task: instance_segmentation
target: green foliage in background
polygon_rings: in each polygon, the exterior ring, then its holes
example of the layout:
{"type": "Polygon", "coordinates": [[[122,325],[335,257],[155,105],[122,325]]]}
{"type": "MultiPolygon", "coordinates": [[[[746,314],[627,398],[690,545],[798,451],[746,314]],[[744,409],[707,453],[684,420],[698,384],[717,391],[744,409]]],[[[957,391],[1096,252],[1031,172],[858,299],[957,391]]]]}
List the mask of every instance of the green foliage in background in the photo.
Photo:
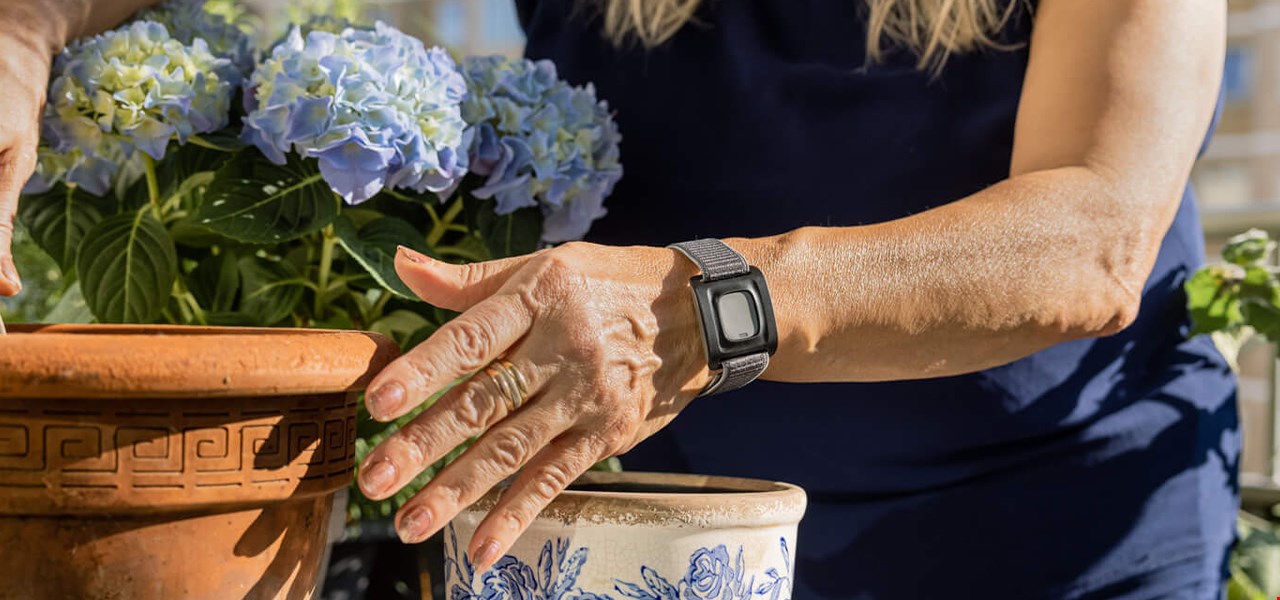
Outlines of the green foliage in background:
{"type": "MultiPolygon", "coordinates": [[[[1222,251],[1224,263],[1205,266],[1192,275],[1185,284],[1192,324],[1192,335],[1210,334],[1234,367],[1237,353],[1247,338],[1256,333],[1273,343],[1280,342],[1280,279],[1275,268],[1268,264],[1277,246],[1267,233],[1258,229],[1252,229],[1228,240],[1222,251]]],[[[1241,510],[1238,522],[1238,542],[1231,560],[1231,577],[1228,583],[1228,600],[1269,600],[1280,587],[1280,531],[1274,521],[1279,516],[1274,509],[1270,520],[1241,510]]]]}
{"type": "MultiPolygon", "coordinates": [[[[534,205],[498,214],[496,201],[477,199],[471,192],[487,179],[474,173],[453,181],[448,199],[417,186],[363,190],[356,204],[348,204],[314,157],[304,158],[300,149],[272,162],[259,147],[242,142],[246,109],[227,88],[222,104],[203,105],[209,125],[175,141],[167,129],[146,137],[162,150],[136,156],[136,177],[119,176],[102,189],[68,177],[46,178],[20,201],[18,220],[24,231],[18,242],[18,266],[27,276],[28,290],[8,307],[14,321],[42,319],[51,322],[152,323],[207,326],[296,327],[365,330],[383,333],[408,352],[456,315],[421,302],[395,273],[394,259],[401,245],[449,263],[476,262],[530,253],[539,247],[543,234],[543,211],[534,205]]],[[[312,0],[274,4],[275,15],[256,5],[214,0],[203,6],[271,42],[280,38],[255,28],[255,23],[312,23],[316,16],[359,23],[366,16],[360,0],[312,0]]],[[[390,502],[373,502],[354,492],[351,513],[356,518],[388,515],[465,448],[460,448],[422,474],[390,502]]],[[[394,423],[377,423],[362,412],[359,422],[358,458],[421,412],[424,406],[394,423]]],[[[420,98],[422,92],[398,82],[393,86],[408,99],[420,98]]],[[[67,104],[97,118],[104,108],[67,104]]],[[[448,129],[432,120],[432,134],[444,136],[448,129]]],[[[191,100],[213,92],[182,90],[191,100]]],[[[254,73],[271,72],[267,61],[254,73]]],[[[383,117],[359,112],[365,120],[383,117]]],[[[615,460],[600,468],[617,469],[615,460]]],[[[463,122],[456,116],[459,138],[463,122]]]]}
{"type": "MultiPolygon", "coordinates": [[[[23,227],[19,226],[16,231],[12,247],[16,264],[21,268],[24,287],[22,293],[13,298],[0,298],[0,315],[6,323],[36,323],[53,314],[61,299],[64,285],[56,262],[40,249],[23,227]]],[[[78,322],[73,319],[64,319],[59,322],[78,322]]]]}
{"type": "Polygon", "coordinates": [[[1192,334],[1222,333],[1235,336],[1244,336],[1251,330],[1263,336],[1273,343],[1280,342],[1280,281],[1277,277],[1277,269],[1266,264],[1276,245],[1263,230],[1252,229],[1228,240],[1223,252],[1225,263],[1206,266],[1195,273],[1185,284],[1189,308],[1193,322],[1192,334]]]}
{"type": "MultiPolygon", "coordinates": [[[[1276,597],[1265,590],[1280,590],[1280,528],[1271,520],[1242,511],[1238,523],[1238,542],[1231,561],[1231,578],[1228,585],[1228,600],[1269,600],[1276,597]]],[[[1277,507],[1273,507],[1271,518],[1280,517],[1277,507]]]]}

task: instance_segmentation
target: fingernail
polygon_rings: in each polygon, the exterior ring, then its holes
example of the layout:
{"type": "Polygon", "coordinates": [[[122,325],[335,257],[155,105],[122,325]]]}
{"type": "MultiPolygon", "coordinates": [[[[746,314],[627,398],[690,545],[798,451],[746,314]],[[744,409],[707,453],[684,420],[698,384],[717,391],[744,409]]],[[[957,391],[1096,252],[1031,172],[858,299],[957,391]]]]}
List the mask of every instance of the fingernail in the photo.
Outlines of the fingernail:
{"type": "Polygon", "coordinates": [[[402,542],[408,544],[421,542],[428,536],[432,523],[430,512],[426,507],[414,507],[409,510],[401,520],[397,532],[402,542]]]}
{"type": "Polygon", "coordinates": [[[498,560],[500,553],[500,548],[499,544],[496,540],[490,539],[480,546],[474,557],[473,562],[477,571],[487,571],[498,560]]]}
{"type": "Polygon", "coordinates": [[[366,402],[371,414],[385,416],[394,414],[405,401],[405,390],[399,383],[387,383],[376,388],[367,394],[366,402]]]}
{"type": "Polygon", "coordinates": [[[12,257],[4,257],[0,262],[0,272],[2,272],[5,278],[20,289],[21,287],[21,281],[12,257]]]}
{"type": "Polygon", "coordinates": [[[396,478],[396,467],[390,460],[382,460],[373,464],[370,468],[361,469],[361,482],[365,492],[375,495],[380,495],[390,487],[396,478]]]}
{"type": "Polygon", "coordinates": [[[402,245],[401,244],[398,248],[401,254],[408,260],[417,264],[425,264],[431,259],[423,254],[402,245]]]}

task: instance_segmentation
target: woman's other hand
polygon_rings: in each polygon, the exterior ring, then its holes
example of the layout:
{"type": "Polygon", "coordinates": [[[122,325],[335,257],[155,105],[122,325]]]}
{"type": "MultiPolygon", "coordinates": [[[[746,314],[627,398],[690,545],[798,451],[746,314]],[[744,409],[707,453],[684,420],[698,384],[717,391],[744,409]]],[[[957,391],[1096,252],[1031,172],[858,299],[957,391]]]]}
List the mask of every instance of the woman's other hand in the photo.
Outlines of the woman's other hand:
{"type": "Polygon", "coordinates": [[[53,53],[62,46],[56,30],[45,13],[51,9],[32,2],[6,0],[0,2],[0,296],[12,296],[20,291],[21,285],[11,248],[20,192],[35,169],[39,129],[40,113],[44,104],[53,53]]]}
{"type": "Polygon", "coordinates": [[[359,485],[369,498],[386,499],[450,450],[476,436],[480,439],[399,510],[396,529],[406,542],[420,542],[442,528],[456,515],[509,476],[521,472],[476,532],[468,551],[479,569],[486,568],[504,554],[545,505],[596,462],[625,452],[670,422],[710,380],[689,284],[697,269],[674,250],[643,247],[621,248],[575,243],[523,257],[468,265],[451,265],[402,249],[395,264],[402,279],[428,303],[463,313],[375,377],[366,400],[368,410],[378,421],[398,418],[459,378],[480,372],[447,392],[437,402],[372,451],[361,467],[359,485]],[[527,402],[513,412],[497,381],[483,370],[497,359],[508,361],[527,385],[527,402]]]}
{"type": "Polygon", "coordinates": [[[13,296],[21,290],[20,278],[12,256],[12,241],[20,193],[36,167],[40,114],[44,105],[53,56],[73,39],[114,26],[141,8],[154,4],[156,0],[0,0],[0,296],[13,296]]]}

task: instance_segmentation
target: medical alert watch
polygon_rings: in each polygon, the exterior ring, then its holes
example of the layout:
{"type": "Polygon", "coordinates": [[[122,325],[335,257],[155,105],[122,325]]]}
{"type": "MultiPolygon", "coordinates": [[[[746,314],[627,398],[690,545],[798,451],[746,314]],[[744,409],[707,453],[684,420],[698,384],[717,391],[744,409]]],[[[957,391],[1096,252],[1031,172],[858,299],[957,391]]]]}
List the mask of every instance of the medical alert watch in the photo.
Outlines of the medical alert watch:
{"type": "Polygon", "coordinates": [[[714,379],[699,396],[707,396],[740,388],[757,378],[768,366],[770,357],[777,349],[777,330],[770,296],[763,274],[756,268],[749,265],[743,256],[718,239],[702,239],[668,246],[683,253],[699,267],[701,275],[690,280],[699,319],[702,325],[709,368],[717,372],[714,379]]]}

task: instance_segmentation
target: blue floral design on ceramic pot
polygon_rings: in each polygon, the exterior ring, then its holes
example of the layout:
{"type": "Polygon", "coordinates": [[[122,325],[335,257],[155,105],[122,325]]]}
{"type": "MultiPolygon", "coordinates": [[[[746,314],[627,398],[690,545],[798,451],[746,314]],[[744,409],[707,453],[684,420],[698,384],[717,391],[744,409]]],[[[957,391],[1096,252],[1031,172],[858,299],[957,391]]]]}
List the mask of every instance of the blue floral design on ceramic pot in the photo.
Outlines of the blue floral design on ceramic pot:
{"type": "Polygon", "coordinates": [[[504,556],[488,571],[477,574],[464,552],[459,550],[455,528],[449,526],[445,571],[457,579],[450,591],[450,600],[790,600],[794,568],[786,538],[778,538],[786,574],[771,567],[763,573],[748,574],[744,567],[743,548],[739,545],[732,561],[727,545],[700,548],[689,557],[687,569],[679,579],[667,579],[650,566],[641,566],[639,582],[614,579],[614,590],[587,591],[576,585],[589,557],[589,548],[583,547],[569,553],[569,538],[546,540],[535,568],[514,556],[504,556]]]}

